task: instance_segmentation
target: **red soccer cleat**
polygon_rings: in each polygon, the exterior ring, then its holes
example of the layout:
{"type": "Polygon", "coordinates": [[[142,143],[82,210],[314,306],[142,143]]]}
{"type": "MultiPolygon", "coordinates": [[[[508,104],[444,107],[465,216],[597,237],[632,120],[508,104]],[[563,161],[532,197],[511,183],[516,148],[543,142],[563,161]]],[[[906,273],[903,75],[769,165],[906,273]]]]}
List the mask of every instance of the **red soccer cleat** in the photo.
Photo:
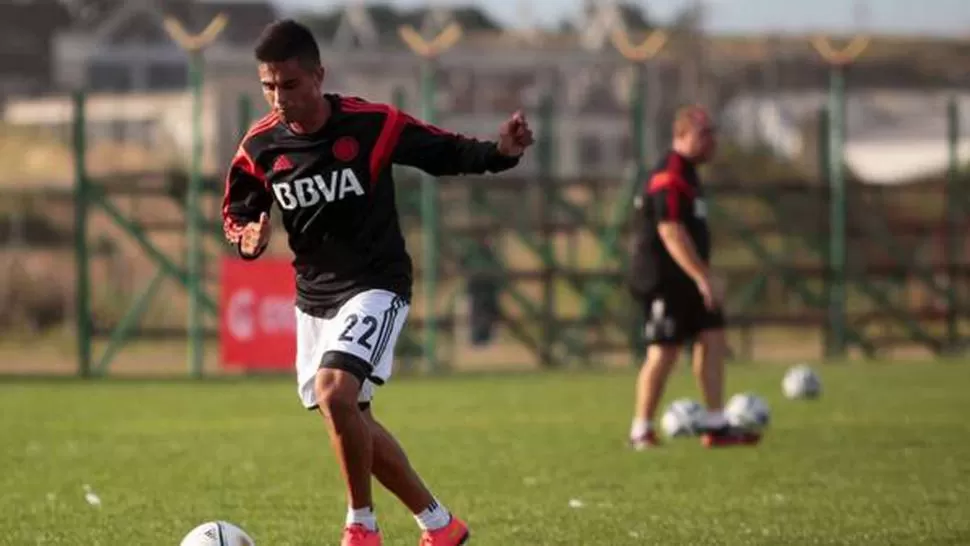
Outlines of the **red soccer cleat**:
{"type": "Polygon", "coordinates": [[[434,530],[427,530],[423,532],[419,546],[460,546],[466,543],[470,537],[470,533],[467,525],[456,517],[452,516],[448,525],[442,528],[434,530]]]}
{"type": "Polygon", "coordinates": [[[359,524],[353,524],[345,527],[341,544],[341,546],[382,546],[382,540],[379,531],[372,531],[363,525],[359,524]]]}
{"type": "Polygon", "coordinates": [[[747,431],[733,427],[726,426],[721,428],[703,432],[700,437],[702,445],[708,448],[738,446],[751,446],[756,445],[760,442],[761,434],[756,432],[747,431]]]}

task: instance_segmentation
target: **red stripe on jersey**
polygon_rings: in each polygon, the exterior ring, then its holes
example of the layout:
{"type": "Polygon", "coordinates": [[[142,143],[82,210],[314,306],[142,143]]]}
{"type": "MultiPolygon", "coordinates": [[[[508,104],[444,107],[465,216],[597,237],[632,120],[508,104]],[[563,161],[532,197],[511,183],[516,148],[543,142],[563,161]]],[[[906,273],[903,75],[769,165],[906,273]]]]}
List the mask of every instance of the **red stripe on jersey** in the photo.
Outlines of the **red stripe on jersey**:
{"type": "MultiPolygon", "coordinates": [[[[387,113],[394,108],[385,104],[375,103],[371,103],[357,97],[341,97],[341,109],[347,112],[370,113],[387,113]]],[[[455,134],[420,120],[402,111],[399,113],[403,117],[406,124],[412,124],[420,127],[426,130],[433,135],[444,136],[452,136],[455,134]]]]}
{"type": "Polygon", "coordinates": [[[277,124],[280,120],[279,114],[272,112],[262,118],[256,121],[249,129],[243,138],[243,142],[259,134],[267,131],[277,124]]]}
{"type": "Polygon", "coordinates": [[[406,113],[401,113],[405,117],[407,123],[415,125],[424,129],[433,135],[442,136],[455,136],[455,134],[451,132],[433,125],[424,121],[417,119],[406,113]]]}
{"type": "Polygon", "coordinates": [[[399,139],[403,127],[400,111],[386,104],[378,103],[371,103],[357,97],[340,97],[340,107],[343,112],[350,113],[381,114],[385,116],[384,124],[372,150],[370,160],[371,188],[375,187],[381,172],[390,162],[395,147],[399,139]]]}
{"type": "Polygon", "coordinates": [[[371,103],[356,97],[341,97],[339,103],[342,111],[354,113],[386,113],[393,108],[385,104],[377,103],[371,103]]]}
{"type": "Polygon", "coordinates": [[[379,104],[369,104],[365,105],[346,105],[341,108],[343,112],[352,113],[383,113],[388,111],[391,107],[387,105],[379,104]]]}
{"type": "Polygon", "coordinates": [[[376,186],[381,171],[390,164],[395,148],[407,122],[406,115],[395,108],[388,108],[384,124],[374,146],[370,160],[370,175],[372,188],[376,186]]]}
{"type": "Polygon", "coordinates": [[[664,170],[654,174],[648,182],[647,194],[667,189],[667,220],[680,220],[679,197],[683,195],[690,199],[694,198],[695,192],[683,177],[684,162],[678,153],[669,153],[664,170]]]}
{"type": "Polygon", "coordinates": [[[678,172],[672,172],[668,169],[654,174],[650,179],[647,186],[647,193],[652,194],[663,190],[667,190],[667,216],[664,220],[676,221],[680,219],[681,212],[679,207],[681,194],[691,199],[694,197],[694,191],[678,172]]]}
{"type": "MultiPolygon", "coordinates": [[[[230,186],[233,169],[238,169],[251,176],[261,181],[268,191],[269,187],[268,180],[264,172],[258,166],[250,155],[245,149],[243,143],[239,147],[235,155],[232,160],[229,171],[226,176],[222,212],[224,221],[223,226],[225,236],[230,242],[234,243],[238,242],[241,237],[244,226],[237,223],[233,220],[229,213],[230,186]]],[[[263,131],[257,131],[252,134],[256,134],[263,131]]],[[[254,131],[257,127],[258,126],[254,126],[254,131]]]]}

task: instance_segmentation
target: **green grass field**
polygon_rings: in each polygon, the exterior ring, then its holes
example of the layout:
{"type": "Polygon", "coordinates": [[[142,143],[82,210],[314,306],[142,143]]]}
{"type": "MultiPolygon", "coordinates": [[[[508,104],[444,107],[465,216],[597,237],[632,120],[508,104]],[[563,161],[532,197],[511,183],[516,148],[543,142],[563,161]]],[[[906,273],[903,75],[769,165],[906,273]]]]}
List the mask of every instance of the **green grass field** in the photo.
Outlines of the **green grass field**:
{"type": "MultiPolygon", "coordinates": [[[[376,411],[398,435],[440,498],[473,526],[472,545],[823,545],[970,544],[970,396],[970,367],[963,363],[828,366],[820,368],[826,395],[816,402],[790,402],[780,396],[781,367],[742,366],[731,369],[729,391],[751,390],[764,396],[772,408],[773,425],[761,446],[710,452],[691,440],[679,440],[653,452],[637,453],[624,449],[633,376],[629,373],[573,373],[402,379],[380,391],[376,411]]],[[[290,380],[99,382],[17,380],[0,381],[0,545],[176,545],[186,531],[207,519],[226,519],[247,528],[260,546],[337,544],[345,509],[343,492],[320,418],[301,409],[290,380]],[[83,486],[90,485],[102,501],[100,509],[85,502],[83,486]]],[[[378,513],[388,545],[417,544],[418,531],[408,513],[382,490],[377,495],[378,513]]],[[[688,375],[679,370],[667,398],[695,394],[688,375]]]]}

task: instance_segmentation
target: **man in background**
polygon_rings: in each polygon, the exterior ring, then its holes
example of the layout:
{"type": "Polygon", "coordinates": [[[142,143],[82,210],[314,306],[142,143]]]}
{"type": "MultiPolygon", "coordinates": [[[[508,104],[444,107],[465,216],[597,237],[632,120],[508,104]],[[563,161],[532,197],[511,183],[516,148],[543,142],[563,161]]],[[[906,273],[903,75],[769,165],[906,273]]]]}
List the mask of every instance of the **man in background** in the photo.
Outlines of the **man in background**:
{"type": "Polygon", "coordinates": [[[686,106],[675,114],[672,146],[652,172],[635,202],[632,266],[629,279],[631,291],[642,304],[646,317],[644,333],[648,347],[645,361],[638,377],[634,415],[629,440],[633,448],[640,450],[659,445],[654,423],[667,379],[683,345],[693,341],[693,370],[707,409],[700,425],[701,442],[708,447],[757,443],[759,435],[738,430],[729,426],[723,414],[725,338],[721,294],[710,272],[711,240],[703,192],[697,168],[712,158],[716,150],[714,128],[709,113],[700,106],[686,106]]]}

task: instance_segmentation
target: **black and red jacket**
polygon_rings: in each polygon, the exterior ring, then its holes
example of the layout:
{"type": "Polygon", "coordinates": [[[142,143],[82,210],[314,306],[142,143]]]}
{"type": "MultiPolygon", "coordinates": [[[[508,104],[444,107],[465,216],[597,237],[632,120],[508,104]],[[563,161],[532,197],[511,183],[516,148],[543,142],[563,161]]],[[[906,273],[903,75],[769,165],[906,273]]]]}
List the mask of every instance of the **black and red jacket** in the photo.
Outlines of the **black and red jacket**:
{"type": "Polygon", "coordinates": [[[632,237],[633,253],[630,271],[630,283],[635,292],[647,293],[663,285],[692,283],[687,275],[670,255],[658,232],[658,225],[665,220],[682,223],[694,244],[699,256],[705,263],[709,263],[711,252],[711,238],[707,220],[707,210],[700,181],[695,165],[675,152],[669,151],[653,170],[636,198],[632,237]]]}
{"type": "Polygon", "coordinates": [[[480,141],[446,131],[420,121],[391,106],[328,93],[332,114],[322,129],[312,134],[295,134],[273,113],[256,122],[243,138],[227,175],[223,208],[224,230],[229,241],[237,243],[243,226],[258,219],[276,203],[294,258],[298,307],[310,315],[331,317],[343,302],[367,289],[384,289],[410,299],[412,281],[412,265],[399,224],[391,164],[413,166],[433,175],[497,172],[514,167],[519,159],[502,155],[494,142],[480,141]]]}

